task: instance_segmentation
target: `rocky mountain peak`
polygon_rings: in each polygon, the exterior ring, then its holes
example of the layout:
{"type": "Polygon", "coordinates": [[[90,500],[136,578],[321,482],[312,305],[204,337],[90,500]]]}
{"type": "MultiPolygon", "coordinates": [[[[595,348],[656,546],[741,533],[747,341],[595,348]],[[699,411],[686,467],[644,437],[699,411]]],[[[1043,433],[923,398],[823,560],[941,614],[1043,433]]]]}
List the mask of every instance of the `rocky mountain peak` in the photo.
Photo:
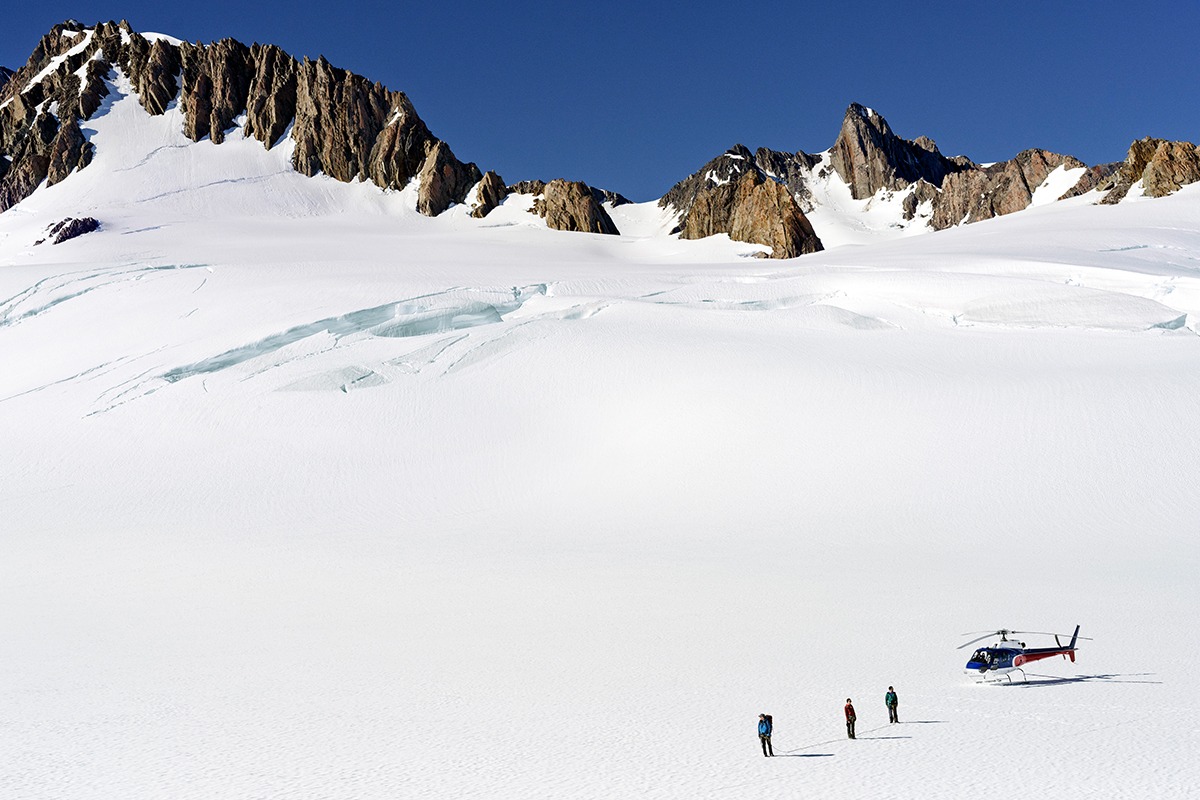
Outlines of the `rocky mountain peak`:
{"type": "Polygon", "coordinates": [[[400,189],[415,179],[421,180],[419,210],[432,216],[463,200],[482,176],[477,166],[459,161],[447,145],[430,132],[405,95],[330,64],[325,58],[297,60],[273,45],[246,45],[230,38],[207,44],[174,43],[162,37],[144,38],[123,21],[86,28],[73,21],[57,25],[40,42],[28,61],[0,90],[0,155],[0,203],[0,212],[29,195],[44,180],[55,182],[91,162],[92,148],[78,125],[97,111],[115,69],[127,75],[145,110],[152,115],[162,115],[174,100],[183,114],[183,134],[194,141],[207,138],[219,145],[243,114],[246,133],[272,148],[289,127],[295,143],[293,167],[307,176],[321,173],[342,181],[369,180],[384,188],[400,189]]]}
{"type": "Polygon", "coordinates": [[[868,199],[882,189],[897,191],[921,180],[940,188],[946,176],[965,168],[967,164],[943,157],[931,139],[921,137],[915,141],[904,140],[894,133],[882,115],[857,103],[851,103],[844,115],[842,127],[830,153],[830,165],[849,186],[854,199],[868,199]]]}

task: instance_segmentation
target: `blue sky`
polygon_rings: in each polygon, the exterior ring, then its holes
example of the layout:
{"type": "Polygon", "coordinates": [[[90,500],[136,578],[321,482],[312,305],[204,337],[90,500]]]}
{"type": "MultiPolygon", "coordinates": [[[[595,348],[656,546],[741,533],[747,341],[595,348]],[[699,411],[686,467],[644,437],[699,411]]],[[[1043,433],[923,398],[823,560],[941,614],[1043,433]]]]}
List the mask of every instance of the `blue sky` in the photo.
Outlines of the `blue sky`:
{"type": "Polygon", "coordinates": [[[204,41],[227,37],[278,44],[296,56],[318,56],[407,93],[434,133],[449,142],[458,157],[498,171],[507,181],[568,176],[642,200],[661,196],[671,185],[734,143],[813,152],[830,147],[850,101],[875,107],[906,138],[929,135],[946,154],[965,154],[978,161],[1002,160],[1032,146],[1073,154],[1090,164],[1122,159],[1131,140],[1147,135],[1200,142],[1200,60],[1195,55],[1200,12],[1198,0],[1163,2],[916,2],[905,5],[867,0],[843,2],[576,2],[338,3],[212,0],[198,4],[94,1],[24,4],[6,9],[0,37],[0,66],[23,64],[42,33],[64,18],[94,21],[127,18],[136,29],[204,41]]]}

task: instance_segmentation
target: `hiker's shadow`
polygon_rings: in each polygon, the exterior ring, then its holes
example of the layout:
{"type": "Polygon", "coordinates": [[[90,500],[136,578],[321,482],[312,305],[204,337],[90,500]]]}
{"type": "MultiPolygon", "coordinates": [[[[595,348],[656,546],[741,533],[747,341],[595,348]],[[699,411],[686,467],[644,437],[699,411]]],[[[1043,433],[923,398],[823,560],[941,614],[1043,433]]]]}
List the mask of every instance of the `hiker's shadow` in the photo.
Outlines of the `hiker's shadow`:
{"type": "Polygon", "coordinates": [[[829,757],[833,757],[834,754],[830,753],[786,753],[784,754],[776,754],[776,757],[797,757],[808,758],[829,757]]]}

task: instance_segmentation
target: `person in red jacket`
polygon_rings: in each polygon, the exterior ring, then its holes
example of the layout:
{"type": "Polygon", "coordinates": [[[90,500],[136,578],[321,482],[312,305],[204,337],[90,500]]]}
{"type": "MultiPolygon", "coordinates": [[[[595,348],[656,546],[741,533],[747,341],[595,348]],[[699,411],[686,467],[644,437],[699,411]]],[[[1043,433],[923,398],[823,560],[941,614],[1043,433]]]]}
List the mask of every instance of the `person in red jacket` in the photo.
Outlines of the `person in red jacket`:
{"type": "Polygon", "coordinates": [[[850,698],[847,699],[844,710],[848,735],[849,739],[855,739],[855,728],[856,714],[850,698]]]}

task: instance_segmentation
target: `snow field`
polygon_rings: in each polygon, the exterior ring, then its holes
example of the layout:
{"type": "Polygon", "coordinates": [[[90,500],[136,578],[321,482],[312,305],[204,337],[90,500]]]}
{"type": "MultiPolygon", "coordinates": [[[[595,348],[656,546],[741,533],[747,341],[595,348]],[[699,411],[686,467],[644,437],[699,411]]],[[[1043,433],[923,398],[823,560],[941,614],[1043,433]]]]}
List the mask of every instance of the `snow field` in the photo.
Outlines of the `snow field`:
{"type": "Polygon", "coordinates": [[[956,797],[990,788],[1100,798],[1194,796],[1198,701],[1190,688],[1200,511],[1195,479],[1200,388],[1197,191],[1106,208],[1073,201],[945,233],[843,248],[785,263],[744,259],[756,248],[726,241],[677,242],[656,208],[620,206],[613,217],[636,235],[619,239],[547,231],[516,196],[488,220],[419,217],[409,195],[289,173],[286,148],[241,141],[186,143],[170,116],[152,120],[118,91],[94,123],[97,162],[0,217],[0,438],[9,457],[0,468],[6,532],[0,537],[1,796],[28,798],[611,797],[956,797]],[[962,671],[961,632],[1002,626],[1067,632],[1078,623],[1087,637],[1077,662],[1038,662],[1025,685],[977,686],[962,671]],[[32,245],[48,223],[87,213],[104,221],[102,231],[60,246],[32,245]],[[760,711],[775,715],[777,759],[762,759],[754,727],[760,711]],[[846,741],[840,707],[849,695],[859,711],[859,740],[846,741]],[[899,691],[901,725],[888,727],[881,697],[889,684],[899,691]]]}

